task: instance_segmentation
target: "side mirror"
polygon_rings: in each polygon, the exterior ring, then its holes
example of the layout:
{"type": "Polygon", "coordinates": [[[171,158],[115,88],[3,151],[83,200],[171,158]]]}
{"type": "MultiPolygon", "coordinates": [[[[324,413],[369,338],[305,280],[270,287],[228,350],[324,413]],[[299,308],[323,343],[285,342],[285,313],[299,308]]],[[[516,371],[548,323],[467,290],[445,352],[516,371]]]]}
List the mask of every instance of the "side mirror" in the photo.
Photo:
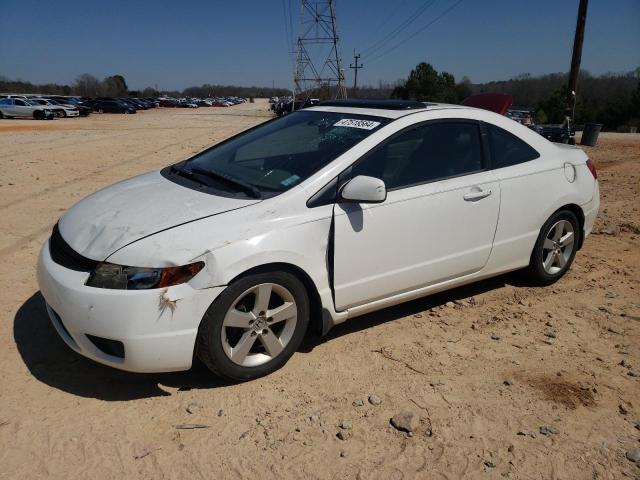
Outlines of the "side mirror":
{"type": "Polygon", "coordinates": [[[351,180],[341,189],[340,196],[340,200],[344,202],[357,203],[381,203],[385,201],[387,193],[385,184],[383,180],[373,177],[360,175],[351,180]]]}

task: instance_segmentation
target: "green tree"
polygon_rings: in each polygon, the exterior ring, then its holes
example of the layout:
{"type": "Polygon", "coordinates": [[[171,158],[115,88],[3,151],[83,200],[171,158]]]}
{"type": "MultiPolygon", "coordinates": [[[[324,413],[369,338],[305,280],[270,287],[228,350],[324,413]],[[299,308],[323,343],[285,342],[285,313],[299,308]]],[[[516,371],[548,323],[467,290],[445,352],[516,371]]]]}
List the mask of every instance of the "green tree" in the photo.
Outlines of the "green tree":
{"type": "Polygon", "coordinates": [[[154,88],[150,87],[146,87],[142,92],[142,97],[155,97],[159,96],[160,93],[154,88]]]}
{"type": "Polygon", "coordinates": [[[545,112],[550,123],[562,123],[565,119],[565,107],[564,88],[560,88],[553,92],[553,94],[547,98],[541,101],[538,105],[538,109],[545,112]]]}
{"type": "Polygon", "coordinates": [[[105,78],[103,82],[103,92],[105,96],[120,97],[127,96],[128,87],[124,78],[122,75],[114,75],[105,78]]]}
{"type": "Polygon", "coordinates": [[[466,77],[461,84],[456,84],[454,76],[447,72],[438,72],[428,63],[422,62],[415,67],[410,73],[404,84],[397,86],[390,95],[395,98],[411,99],[415,99],[419,101],[428,101],[454,103],[459,102],[471,94],[471,82],[466,77]]]}
{"type": "Polygon", "coordinates": [[[535,112],[534,122],[537,124],[545,124],[548,122],[548,118],[544,110],[540,108],[535,112]]]}
{"type": "Polygon", "coordinates": [[[472,95],[473,91],[473,86],[470,79],[464,75],[460,83],[456,84],[455,89],[456,89],[457,103],[461,102],[468,97],[472,95]]]}
{"type": "Polygon", "coordinates": [[[93,97],[94,96],[98,96],[101,94],[102,88],[101,82],[94,76],[87,73],[78,76],[72,88],[72,90],[76,95],[93,97]]]}
{"type": "Polygon", "coordinates": [[[629,104],[629,121],[630,125],[636,126],[640,126],[640,82],[637,83],[636,89],[632,92],[631,97],[629,104]]]}

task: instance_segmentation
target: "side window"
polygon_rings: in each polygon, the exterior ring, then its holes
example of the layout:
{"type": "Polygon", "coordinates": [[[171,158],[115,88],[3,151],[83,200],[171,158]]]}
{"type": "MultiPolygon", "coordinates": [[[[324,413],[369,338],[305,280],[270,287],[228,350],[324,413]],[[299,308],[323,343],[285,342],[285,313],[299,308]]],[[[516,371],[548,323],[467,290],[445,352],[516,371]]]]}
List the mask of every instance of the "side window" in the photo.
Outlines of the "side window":
{"type": "Polygon", "coordinates": [[[395,189],[445,178],[462,175],[482,170],[483,166],[479,125],[473,122],[448,122],[428,123],[406,131],[386,142],[355,165],[352,170],[352,176],[365,175],[383,179],[388,189],[395,189]]]}
{"type": "Polygon", "coordinates": [[[25,106],[25,103],[21,100],[15,100],[15,105],[21,106],[25,106]]]}
{"type": "Polygon", "coordinates": [[[539,153],[528,144],[507,131],[494,125],[486,124],[489,135],[489,139],[492,157],[492,168],[501,168],[511,166],[530,161],[539,157],[539,153]]]}

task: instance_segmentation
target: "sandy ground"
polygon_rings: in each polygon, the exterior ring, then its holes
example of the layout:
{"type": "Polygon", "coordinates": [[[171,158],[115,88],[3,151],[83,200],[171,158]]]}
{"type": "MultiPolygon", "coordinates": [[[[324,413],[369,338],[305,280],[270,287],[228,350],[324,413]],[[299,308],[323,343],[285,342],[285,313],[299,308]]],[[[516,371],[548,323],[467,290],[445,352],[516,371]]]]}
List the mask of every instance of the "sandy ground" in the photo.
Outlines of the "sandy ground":
{"type": "Polygon", "coordinates": [[[235,385],[222,382],[198,365],[186,373],[154,375],[127,374],[95,364],[69,351],[47,321],[33,271],[38,250],[61,213],[84,196],[115,181],[174,162],[268,117],[265,103],[224,109],[156,110],[129,116],[103,115],[49,122],[0,120],[0,209],[3,225],[0,237],[0,292],[0,479],[102,479],[317,478],[366,479],[435,478],[601,479],[640,478],[640,467],[625,458],[626,452],[640,446],[640,371],[640,135],[603,134],[597,147],[586,149],[599,168],[603,205],[596,232],[578,254],[570,274],[550,288],[530,288],[510,275],[406,304],[357,319],[335,328],[325,339],[312,337],[281,371],[258,381],[235,385]],[[422,420],[413,437],[395,430],[388,419],[401,411],[411,411],[422,420]],[[346,441],[336,438],[343,420],[351,424],[346,441]],[[200,423],[209,428],[177,430],[180,423],[200,423]],[[382,402],[373,406],[368,396],[377,395],[382,402]]]}

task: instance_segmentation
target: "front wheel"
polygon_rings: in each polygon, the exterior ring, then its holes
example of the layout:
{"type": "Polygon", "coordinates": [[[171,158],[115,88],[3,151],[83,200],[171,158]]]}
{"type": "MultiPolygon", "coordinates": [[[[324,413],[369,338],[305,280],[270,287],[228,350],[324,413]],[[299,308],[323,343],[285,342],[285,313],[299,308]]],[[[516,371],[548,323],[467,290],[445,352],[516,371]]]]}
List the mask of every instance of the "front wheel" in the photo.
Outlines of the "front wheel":
{"type": "Polygon", "coordinates": [[[550,285],[562,277],[570,267],[577,251],[579,230],[579,222],[575,214],[568,210],[561,210],[552,215],[542,227],[531,256],[531,260],[527,273],[528,279],[539,285],[550,285]]]}
{"type": "Polygon", "coordinates": [[[45,117],[43,112],[38,110],[39,111],[35,111],[33,115],[35,120],[43,120],[45,117]]]}
{"type": "Polygon", "coordinates": [[[213,372],[235,381],[251,380],[266,375],[282,367],[298,348],[306,332],[309,321],[309,300],[305,287],[298,278],[287,272],[269,272],[246,276],[230,285],[213,303],[206,312],[200,327],[196,347],[196,355],[213,372]]]}

